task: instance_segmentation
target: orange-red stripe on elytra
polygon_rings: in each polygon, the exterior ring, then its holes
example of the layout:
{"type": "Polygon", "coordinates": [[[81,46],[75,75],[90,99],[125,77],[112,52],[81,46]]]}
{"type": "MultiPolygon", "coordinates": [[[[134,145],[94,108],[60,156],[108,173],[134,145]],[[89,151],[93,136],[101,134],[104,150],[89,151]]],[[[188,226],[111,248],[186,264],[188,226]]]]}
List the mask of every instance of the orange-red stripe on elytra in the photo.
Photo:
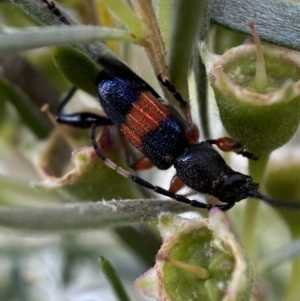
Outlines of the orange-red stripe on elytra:
{"type": "Polygon", "coordinates": [[[120,129],[121,133],[139,150],[142,151],[141,138],[136,134],[134,130],[130,129],[126,124],[123,124],[120,129]]]}
{"type": "Polygon", "coordinates": [[[159,125],[161,121],[168,117],[169,113],[169,109],[162,104],[149,92],[142,92],[141,95],[136,102],[133,103],[131,111],[127,114],[125,124],[141,138],[150,131],[155,130],[159,125]]]}

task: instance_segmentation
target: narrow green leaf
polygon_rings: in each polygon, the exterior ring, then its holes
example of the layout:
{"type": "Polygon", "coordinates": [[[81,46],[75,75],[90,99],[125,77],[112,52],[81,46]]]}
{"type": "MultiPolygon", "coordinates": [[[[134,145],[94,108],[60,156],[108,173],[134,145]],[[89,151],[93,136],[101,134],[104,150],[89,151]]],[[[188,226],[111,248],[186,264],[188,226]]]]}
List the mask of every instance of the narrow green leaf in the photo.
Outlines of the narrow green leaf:
{"type": "Polygon", "coordinates": [[[96,79],[101,69],[99,65],[98,65],[82,52],[74,48],[66,46],[67,47],[58,47],[54,48],[52,52],[55,64],[58,68],[71,83],[77,87],[86,91],[91,94],[96,95],[96,84],[95,86],[96,79]]]}
{"type": "Polygon", "coordinates": [[[172,7],[174,0],[158,0],[157,3],[158,19],[161,35],[165,45],[165,46],[168,51],[170,44],[170,27],[172,15],[172,7]]]}
{"type": "Polygon", "coordinates": [[[156,218],[161,211],[181,212],[191,207],[168,200],[148,200],[128,200],[112,201],[108,202],[104,201],[92,203],[76,203],[64,205],[54,205],[50,207],[30,208],[22,208],[0,207],[0,225],[11,228],[20,229],[27,229],[33,231],[53,231],[66,230],[89,229],[108,227],[149,221],[156,218]]]}
{"type": "Polygon", "coordinates": [[[102,271],[103,271],[113,290],[119,301],[128,301],[130,300],[115,270],[111,264],[107,259],[102,256],[101,257],[99,261],[101,265],[102,271]]]}
{"type": "MultiPolygon", "coordinates": [[[[47,6],[45,2],[41,0],[8,0],[8,2],[10,2],[17,6],[34,19],[38,21],[43,24],[50,25],[63,25],[61,21],[58,16],[53,13],[47,6]]],[[[67,16],[67,18],[71,24],[78,24],[78,21],[69,14],[61,7],[56,3],[55,3],[57,8],[59,9],[64,16],[67,16]]]]}
{"type": "Polygon", "coordinates": [[[212,138],[211,134],[209,114],[208,90],[208,83],[206,69],[200,54],[197,45],[194,51],[194,55],[193,59],[194,69],[196,88],[197,102],[199,106],[199,115],[200,123],[202,131],[202,139],[210,139],[212,138]]]}
{"type": "Polygon", "coordinates": [[[27,125],[35,135],[39,138],[45,138],[49,133],[52,128],[52,124],[50,122],[40,110],[34,104],[22,90],[15,86],[11,83],[3,78],[0,77],[0,89],[2,96],[1,98],[5,98],[11,102],[20,116],[25,125],[27,125]]]}
{"type": "Polygon", "coordinates": [[[130,35],[127,31],[117,29],[101,27],[102,26],[91,26],[76,25],[72,26],[68,26],[60,27],[62,26],[42,27],[34,27],[18,30],[12,30],[10,29],[0,33],[0,38],[1,42],[0,47],[0,54],[3,55],[9,54],[10,55],[15,52],[47,46],[72,45],[80,43],[88,43],[93,42],[96,40],[121,40],[133,42],[137,42],[137,40],[130,35]]]}
{"type": "MultiPolygon", "coordinates": [[[[56,8],[59,9],[61,16],[55,15],[46,5],[45,1],[37,0],[9,0],[30,15],[32,17],[42,23],[48,25],[65,25],[63,22],[62,17],[68,20],[71,26],[60,26],[58,29],[59,33],[62,29],[71,30],[72,33],[72,29],[70,28],[79,24],[77,20],[75,19],[58,5],[56,5],[56,8]]],[[[122,68],[122,64],[124,68],[124,66],[115,55],[107,46],[102,43],[98,42],[99,43],[87,44],[81,45],[79,40],[74,41],[74,38],[70,38],[73,40],[72,44],[76,44],[76,48],[77,48],[86,53],[94,60],[98,60],[99,57],[104,58],[106,62],[113,61],[113,66],[118,65],[119,68],[122,68]]],[[[132,36],[128,35],[129,41],[136,41],[132,36]]],[[[54,41],[58,37],[54,34],[54,41]]],[[[62,42],[63,45],[68,44],[67,42],[62,42]]],[[[83,32],[83,40],[85,39],[85,35],[83,32]]],[[[90,42],[94,41],[96,39],[91,39],[90,42]]],[[[50,45],[57,45],[55,42],[50,45]]],[[[81,27],[84,31],[85,26],[81,27]]],[[[124,37],[123,33],[120,35],[124,37]]],[[[49,29],[50,31],[53,29],[49,29]]],[[[75,29],[76,32],[75,37],[77,32],[75,29]]]]}
{"type": "Polygon", "coordinates": [[[136,38],[141,39],[144,37],[144,26],[142,22],[136,15],[132,10],[126,1],[122,0],[102,0],[102,1],[111,11],[125,26],[136,38]]]}
{"type": "Polygon", "coordinates": [[[171,81],[180,92],[184,98],[188,99],[188,92],[187,79],[190,62],[191,57],[195,41],[200,31],[200,27],[206,19],[206,15],[208,10],[208,1],[190,0],[191,1],[179,0],[175,0],[173,7],[173,16],[170,41],[170,50],[168,54],[168,64],[170,68],[170,77],[171,81]]]}
{"type": "Polygon", "coordinates": [[[249,20],[253,20],[257,30],[261,39],[273,44],[285,46],[299,51],[300,47],[299,41],[300,25],[299,21],[300,7],[296,1],[272,0],[254,0],[250,1],[240,0],[213,0],[210,5],[211,21],[225,27],[248,35],[250,32],[249,28],[244,23],[249,20]]]}

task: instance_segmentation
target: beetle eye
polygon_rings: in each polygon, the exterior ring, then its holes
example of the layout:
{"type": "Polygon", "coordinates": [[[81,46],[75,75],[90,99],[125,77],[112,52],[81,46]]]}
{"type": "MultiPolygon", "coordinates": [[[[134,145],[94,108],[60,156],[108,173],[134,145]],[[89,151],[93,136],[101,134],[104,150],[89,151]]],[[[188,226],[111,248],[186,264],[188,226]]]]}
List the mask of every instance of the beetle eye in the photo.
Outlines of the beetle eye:
{"type": "Polygon", "coordinates": [[[233,173],[231,173],[224,176],[223,181],[223,185],[226,186],[230,186],[235,185],[240,182],[246,182],[249,177],[239,173],[235,172],[233,173]]]}

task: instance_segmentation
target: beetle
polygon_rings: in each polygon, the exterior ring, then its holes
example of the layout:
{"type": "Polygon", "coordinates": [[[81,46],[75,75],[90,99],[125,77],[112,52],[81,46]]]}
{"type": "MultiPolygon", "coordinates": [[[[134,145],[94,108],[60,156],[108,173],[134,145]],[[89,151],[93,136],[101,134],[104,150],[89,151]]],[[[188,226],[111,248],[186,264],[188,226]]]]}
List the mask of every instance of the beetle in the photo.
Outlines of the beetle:
{"type": "MultiPolygon", "coordinates": [[[[228,137],[198,142],[199,135],[197,127],[192,122],[188,104],[169,81],[159,75],[158,79],[173,95],[180,105],[183,116],[172,106],[165,104],[157,92],[124,63],[115,59],[99,56],[95,59],[104,69],[100,71],[95,83],[98,92],[99,102],[108,117],[99,116],[95,114],[83,112],[72,114],[64,114],[62,110],[72,97],[76,90],[72,89],[56,110],[56,119],[60,123],[82,128],[90,128],[90,139],[96,153],[109,168],[140,185],[157,193],[196,207],[209,210],[213,207],[217,207],[224,211],[228,210],[241,200],[250,197],[262,200],[270,204],[287,207],[294,207],[291,203],[280,203],[259,192],[259,185],[249,176],[236,171],[230,168],[222,157],[212,146],[216,145],[221,151],[232,151],[251,159],[257,159],[253,154],[245,150],[240,143],[228,137]],[[118,166],[106,157],[100,149],[96,139],[95,128],[104,125],[116,125],[124,137],[140,151],[144,156],[133,164],[134,169],[144,169],[154,166],[164,171],[174,165],[176,173],[172,180],[168,190],[150,183],[118,166]],[[197,192],[213,196],[219,199],[222,203],[221,205],[213,205],[193,200],[177,193],[184,185],[197,192]]],[[[70,24],[53,2],[48,0],[42,0],[53,13],[66,25],[70,24]]]]}

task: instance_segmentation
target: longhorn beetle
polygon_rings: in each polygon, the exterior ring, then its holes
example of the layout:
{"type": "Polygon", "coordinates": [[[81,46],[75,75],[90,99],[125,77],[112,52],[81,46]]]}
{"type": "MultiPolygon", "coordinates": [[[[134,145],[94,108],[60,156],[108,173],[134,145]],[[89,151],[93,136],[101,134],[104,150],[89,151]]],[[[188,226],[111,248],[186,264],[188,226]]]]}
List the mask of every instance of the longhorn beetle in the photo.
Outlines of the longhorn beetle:
{"type": "MultiPolygon", "coordinates": [[[[72,89],[56,111],[56,118],[58,122],[81,128],[90,128],[90,139],[96,153],[109,168],[140,185],[157,193],[191,205],[199,208],[210,209],[215,206],[225,211],[233,207],[237,201],[250,197],[255,198],[274,205],[288,207],[295,207],[295,204],[278,202],[258,192],[259,184],[254,182],[250,176],[232,170],[218,152],[211,145],[216,145],[221,151],[233,151],[251,159],[257,159],[252,153],[248,152],[236,141],[227,137],[201,142],[197,142],[199,135],[197,127],[192,123],[188,104],[168,80],[158,76],[158,80],[173,94],[174,98],[178,101],[183,112],[184,119],[173,106],[163,104],[160,96],[149,85],[122,62],[109,58],[98,56],[96,60],[104,69],[99,73],[95,83],[98,91],[99,101],[108,117],[103,117],[90,113],[62,114],[63,109],[73,95],[76,90],[72,89]],[[133,144],[144,156],[133,165],[136,169],[144,169],[155,165],[158,169],[165,170],[174,165],[177,174],[172,179],[169,190],[152,184],[118,166],[106,157],[100,149],[95,137],[95,127],[104,125],[116,125],[125,138],[133,144]],[[224,204],[220,205],[205,204],[196,200],[192,200],[177,193],[183,186],[188,186],[197,192],[211,195],[219,199],[224,204]]],[[[51,0],[40,0],[45,3],[50,11],[58,17],[60,21],[66,25],[72,25],[51,0]]]]}

